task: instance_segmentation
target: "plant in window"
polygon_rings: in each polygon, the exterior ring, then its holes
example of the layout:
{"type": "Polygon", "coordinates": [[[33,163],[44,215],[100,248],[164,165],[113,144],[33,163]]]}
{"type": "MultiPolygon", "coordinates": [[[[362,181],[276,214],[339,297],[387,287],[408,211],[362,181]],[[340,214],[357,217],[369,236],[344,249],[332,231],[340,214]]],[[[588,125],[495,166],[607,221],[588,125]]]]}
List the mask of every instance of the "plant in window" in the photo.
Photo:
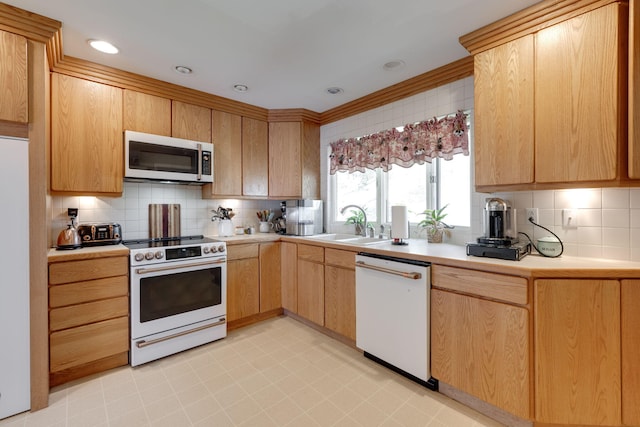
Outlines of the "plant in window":
{"type": "Polygon", "coordinates": [[[362,234],[363,227],[365,227],[364,220],[364,213],[359,210],[352,209],[350,211],[352,215],[346,219],[346,224],[355,224],[355,234],[362,234]]]}
{"type": "Polygon", "coordinates": [[[433,243],[441,243],[444,235],[450,236],[449,228],[453,228],[441,221],[448,215],[443,211],[447,208],[448,204],[438,209],[428,209],[421,213],[421,214],[425,215],[425,219],[419,222],[418,226],[426,229],[428,242],[433,243]]]}

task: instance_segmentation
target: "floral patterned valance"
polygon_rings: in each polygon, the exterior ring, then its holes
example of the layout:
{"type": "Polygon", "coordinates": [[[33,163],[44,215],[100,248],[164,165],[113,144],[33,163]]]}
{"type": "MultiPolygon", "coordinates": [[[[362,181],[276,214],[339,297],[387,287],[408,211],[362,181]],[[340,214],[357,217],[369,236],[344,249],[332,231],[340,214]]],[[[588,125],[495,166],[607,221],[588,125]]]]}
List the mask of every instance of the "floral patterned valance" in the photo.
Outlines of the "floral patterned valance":
{"type": "Polygon", "coordinates": [[[462,153],[469,156],[467,117],[461,110],[455,114],[439,119],[435,118],[417,123],[405,125],[401,131],[396,128],[357,138],[341,139],[330,144],[331,149],[330,160],[330,174],[334,174],[338,171],[362,172],[366,169],[373,169],[382,168],[386,173],[394,164],[404,167],[430,162],[437,157],[447,160],[451,160],[454,154],[462,153]]]}

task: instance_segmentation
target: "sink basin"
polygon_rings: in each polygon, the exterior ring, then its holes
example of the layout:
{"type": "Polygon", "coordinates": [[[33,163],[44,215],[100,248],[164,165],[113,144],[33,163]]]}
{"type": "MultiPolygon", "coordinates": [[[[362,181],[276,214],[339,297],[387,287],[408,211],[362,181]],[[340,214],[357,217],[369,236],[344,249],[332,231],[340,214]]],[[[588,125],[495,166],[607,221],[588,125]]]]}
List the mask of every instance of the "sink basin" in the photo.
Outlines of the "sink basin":
{"type": "Polygon", "coordinates": [[[371,237],[364,237],[351,234],[326,234],[310,236],[307,236],[307,238],[318,240],[327,241],[332,241],[340,243],[347,243],[357,245],[370,245],[383,243],[391,241],[388,238],[382,239],[371,237]]]}

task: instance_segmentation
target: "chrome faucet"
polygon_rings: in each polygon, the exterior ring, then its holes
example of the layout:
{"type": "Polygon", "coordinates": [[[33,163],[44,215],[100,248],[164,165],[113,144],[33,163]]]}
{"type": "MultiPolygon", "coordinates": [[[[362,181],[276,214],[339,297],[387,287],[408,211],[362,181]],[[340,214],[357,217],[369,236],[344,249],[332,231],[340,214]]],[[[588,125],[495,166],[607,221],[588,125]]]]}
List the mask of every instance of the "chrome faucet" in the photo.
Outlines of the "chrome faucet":
{"type": "Polygon", "coordinates": [[[340,214],[344,214],[347,208],[355,208],[359,209],[362,213],[363,215],[364,223],[362,227],[361,235],[364,237],[368,237],[367,232],[367,217],[365,212],[363,208],[357,205],[347,205],[340,210],[340,214]]]}

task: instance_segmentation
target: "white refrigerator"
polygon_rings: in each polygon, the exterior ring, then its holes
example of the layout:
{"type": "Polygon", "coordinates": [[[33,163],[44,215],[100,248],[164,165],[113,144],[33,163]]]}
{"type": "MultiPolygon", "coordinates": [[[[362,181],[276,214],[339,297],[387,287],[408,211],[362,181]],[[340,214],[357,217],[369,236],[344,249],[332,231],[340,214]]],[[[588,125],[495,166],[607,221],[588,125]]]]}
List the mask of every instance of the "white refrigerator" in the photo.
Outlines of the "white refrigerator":
{"type": "Polygon", "coordinates": [[[2,230],[3,243],[0,247],[0,419],[22,412],[30,410],[30,363],[29,270],[29,181],[28,140],[0,137],[0,226],[2,230]]]}

